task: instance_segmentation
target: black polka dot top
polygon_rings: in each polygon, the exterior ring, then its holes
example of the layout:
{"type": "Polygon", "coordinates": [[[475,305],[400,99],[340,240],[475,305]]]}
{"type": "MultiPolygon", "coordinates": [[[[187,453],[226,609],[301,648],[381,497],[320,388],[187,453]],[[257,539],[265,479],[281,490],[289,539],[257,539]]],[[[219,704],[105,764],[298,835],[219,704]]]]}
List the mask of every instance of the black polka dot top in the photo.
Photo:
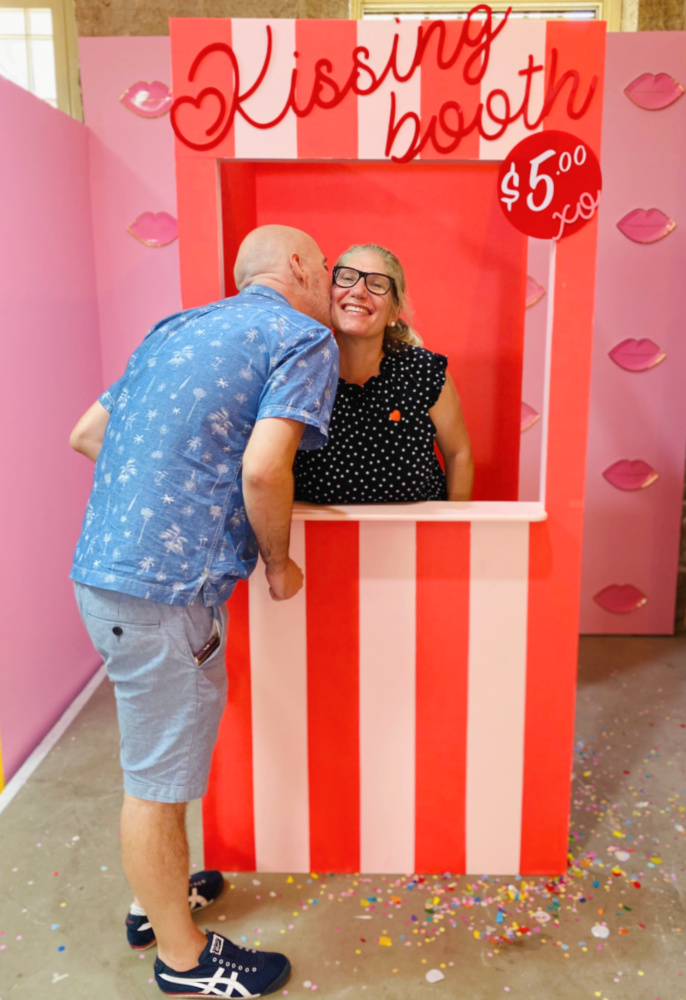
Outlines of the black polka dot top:
{"type": "Polygon", "coordinates": [[[361,386],[340,379],[330,425],[328,445],[318,450],[298,452],[295,463],[295,499],[312,503],[328,504],[404,502],[447,499],[445,477],[434,451],[435,427],[427,411],[436,403],[445,382],[447,358],[418,347],[400,344],[385,347],[379,373],[361,386]]]}

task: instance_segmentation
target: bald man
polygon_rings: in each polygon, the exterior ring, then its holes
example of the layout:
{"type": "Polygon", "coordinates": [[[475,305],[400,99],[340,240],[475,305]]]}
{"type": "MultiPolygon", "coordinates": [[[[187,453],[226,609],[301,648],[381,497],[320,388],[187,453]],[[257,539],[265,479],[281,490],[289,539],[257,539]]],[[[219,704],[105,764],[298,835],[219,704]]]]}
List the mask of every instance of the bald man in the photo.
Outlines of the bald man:
{"type": "Polygon", "coordinates": [[[126,919],[128,943],[137,950],[157,944],[156,982],[170,996],[260,996],[280,989],[291,973],[285,956],[243,950],[216,933],[202,934],[190,914],[215,900],[224,886],[220,872],[202,872],[190,877],[185,822],[186,803],[205,794],[211,757],[226,697],[225,647],[227,623],[226,603],[237,581],[250,576],[260,552],[273,600],[287,600],[302,588],[302,571],[288,556],[293,490],[292,464],[297,450],[325,444],[337,380],[338,352],[329,327],[329,278],[323,254],[309,235],[285,226],[264,226],[249,233],[240,248],[234,269],[239,295],[167,318],[154,327],[131,358],[125,372],[82,417],[71,435],[70,445],[96,462],[93,486],[71,572],[81,616],[115,686],[124,781],[121,840],[124,869],[136,899],[126,919]]]}

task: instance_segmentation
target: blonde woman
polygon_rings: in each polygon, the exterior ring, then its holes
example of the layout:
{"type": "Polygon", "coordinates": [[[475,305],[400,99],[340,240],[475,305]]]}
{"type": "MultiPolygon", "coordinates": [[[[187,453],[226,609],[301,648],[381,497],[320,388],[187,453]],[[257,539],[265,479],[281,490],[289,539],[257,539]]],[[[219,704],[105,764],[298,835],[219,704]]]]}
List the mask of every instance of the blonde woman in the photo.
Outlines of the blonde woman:
{"type": "Polygon", "coordinates": [[[470,442],[455,385],[446,370],[447,358],[422,348],[420,339],[407,323],[406,278],[398,257],[383,247],[369,244],[350,247],[338,260],[333,270],[331,319],[340,353],[340,375],[327,446],[319,450],[298,453],[295,464],[295,499],[322,504],[404,502],[432,500],[470,500],[473,480],[473,464],[470,442]],[[444,473],[434,451],[434,439],[444,460],[444,473]]]}

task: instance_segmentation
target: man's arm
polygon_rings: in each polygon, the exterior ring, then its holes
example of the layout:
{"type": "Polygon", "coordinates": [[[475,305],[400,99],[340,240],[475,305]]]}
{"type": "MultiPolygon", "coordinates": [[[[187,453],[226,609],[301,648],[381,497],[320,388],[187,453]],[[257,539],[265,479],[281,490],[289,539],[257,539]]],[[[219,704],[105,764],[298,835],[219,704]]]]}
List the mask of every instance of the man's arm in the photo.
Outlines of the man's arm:
{"type": "Polygon", "coordinates": [[[285,600],[295,595],[303,585],[303,572],[289,557],[290,528],[294,488],[292,467],[298,446],[306,425],[296,420],[275,417],[261,419],[255,424],[244,455],[242,469],[243,491],[247,516],[256,536],[261,555],[266,565],[266,573],[272,599],[285,600]]]}
{"type": "Polygon", "coordinates": [[[110,414],[97,400],[82,416],[71,433],[69,443],[73,449],[85,455],[95,462],[101,449],[110,414]]]}

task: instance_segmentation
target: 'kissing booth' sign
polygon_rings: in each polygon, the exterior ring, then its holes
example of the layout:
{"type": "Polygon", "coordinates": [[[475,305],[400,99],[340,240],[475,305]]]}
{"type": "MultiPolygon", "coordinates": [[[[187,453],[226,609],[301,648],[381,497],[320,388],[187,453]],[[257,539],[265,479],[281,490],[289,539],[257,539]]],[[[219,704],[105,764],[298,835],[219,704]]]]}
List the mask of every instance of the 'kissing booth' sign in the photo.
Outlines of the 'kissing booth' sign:
{"type": "Polygon", "coordinates": [[[605,25],[511,20],[480,5],[463,22],[172,19],[171,32],[182,291],[186,307],[231,294],[234,251],[247,231],[267,221],[295,225],[313,234],[330,260],[354,241],[389,245],[405,264],[418,327],[428,347],[448,354],[474,444],[477,468],[475,504],[299,512],[293,525],[292,548],[305,567],[306,590],[284,606],[268,601],[260,569],[232,598],[228,662],[232,688],[204,811],[207,862],[225,869],[556,872],[565,868],[573,722],[586,425],[599,175],[591,172],[599,154],[605,25]],[[527,242],[530,234],[550,239],[547,395],[540,503],[516,503],[527,242]]]}

